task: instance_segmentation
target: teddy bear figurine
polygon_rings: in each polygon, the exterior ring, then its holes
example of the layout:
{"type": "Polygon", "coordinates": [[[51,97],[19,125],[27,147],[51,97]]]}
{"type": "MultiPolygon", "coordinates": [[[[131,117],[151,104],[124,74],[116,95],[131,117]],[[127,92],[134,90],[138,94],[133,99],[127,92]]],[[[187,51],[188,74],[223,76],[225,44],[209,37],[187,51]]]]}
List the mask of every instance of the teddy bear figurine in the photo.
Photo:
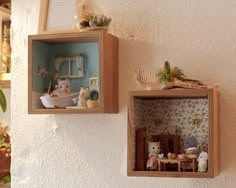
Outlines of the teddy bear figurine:
{"type": "Polygon", "coordinates": [[[157,162],[158,155],[160,152],[160,142],[148,142],[148,159],[146,164],[146,168],[149,170],[157,170],[158,166],[158,160],[157,162]]]}
{"type": "Polygon", "coordinates": [[[88,86],[87,88],[85,88],[82,86],[80,87],[80,91],[79,93],[77,106],[79,107],[86,108],[87,106],[87,102],[89,98],[89,90],[88,86]]]}
{"type": "Polygon", "coordinates": [[[197,160],[198,162],[198,172],[206,172],[207,171],[207,167],[208,153],[203,151],[202,151],[199,156],[197,160]]]}

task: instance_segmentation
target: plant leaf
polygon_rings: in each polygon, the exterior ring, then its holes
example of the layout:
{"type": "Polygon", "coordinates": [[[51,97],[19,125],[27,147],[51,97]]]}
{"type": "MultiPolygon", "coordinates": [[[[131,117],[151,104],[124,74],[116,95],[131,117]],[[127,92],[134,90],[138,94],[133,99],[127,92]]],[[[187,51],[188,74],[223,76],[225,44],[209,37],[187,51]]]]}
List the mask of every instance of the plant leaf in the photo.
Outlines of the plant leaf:
{"type": "Polygon", "coordinates": [[[5,112],[7,107],[7,104],[5,96],[2,90],[0,88],[0,105],[2,109],[3,112],[5,112]]]}

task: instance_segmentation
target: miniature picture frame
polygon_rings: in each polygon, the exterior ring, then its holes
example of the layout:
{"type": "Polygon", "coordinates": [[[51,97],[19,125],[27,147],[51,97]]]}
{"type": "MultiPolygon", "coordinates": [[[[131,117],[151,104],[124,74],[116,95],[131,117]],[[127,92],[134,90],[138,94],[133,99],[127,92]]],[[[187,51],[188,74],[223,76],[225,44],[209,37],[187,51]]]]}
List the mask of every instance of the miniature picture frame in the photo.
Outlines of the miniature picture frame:
{"type": "Polygon", "coordinates": [[[98,77],[90,77],[89,80],[89,87],[92,88],[98,88],[98,77]]]}
{"type": "Polygon", "coordinates": [[[168,127],[168,134],[175,135],[176,133],[176,128],[174,127],[168,127]]]}
{"type": "Polygon", "coordinates": [[[73,30],[75,22],[75,18],[78,14],[78,10],[77,5],[79,0],[41,0],[38,31],[39,33],[47,31],[52,31],[69,30],[73,30]]]}

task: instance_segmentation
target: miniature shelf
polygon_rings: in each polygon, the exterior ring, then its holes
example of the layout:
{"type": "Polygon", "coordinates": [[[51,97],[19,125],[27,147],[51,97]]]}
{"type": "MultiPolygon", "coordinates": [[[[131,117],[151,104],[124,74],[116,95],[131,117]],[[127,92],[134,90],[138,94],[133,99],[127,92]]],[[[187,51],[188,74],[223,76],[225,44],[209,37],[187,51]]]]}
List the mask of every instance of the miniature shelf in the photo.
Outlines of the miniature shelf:
{"type": "Polygon", "coordinates": [[[28,89],[28,113],[33,114],[50,114],[63,113],[67,114],[74,113],[118,113],[118,38],[104,31],[77,32],[72,31],[70,32],[54,33],[53,32],[35,35],[30,35],[28,38],[28,57],[29,63],[28,72],[29,76],[28,89]],[[68,108],[45,108],[40,101],[40,96],[47,92],[49,84],[49,74],[53,78],[54,84],[56,81],[56,77],[61,75],[60,79],[64,79],[67,75],[70,79],[71,90],[74,92],[79,92],[81,86],[88,87],[90,88],[90,96],[94,95],[98,103],[97,108],[74,108],[69,106],[68,108]],[[66,64],[63,62],[58,69],[55,60],[58,59],[63,60],[67,58],[69,59],[78,58],[83,58],[83,65],[76,63],[71,62],[66,64]],[[45,69],[45,75],[39,77],[39,67],[41,67],[44,72],[45,69]]]}
{"type": "Polygon", "coordinates": [[[218,104],[218,91],[215,89],[172,89],[174,90],[129,91],[128,129],[128,166],[127,170],[128,176],[141,176],[164,177],[181,177],[204,178],[212,178],[218,175],[219,171],[219,137],[218,104]],[[169,134],[164,131],[173,126],[177,127],[176,133],[180,138],[180,148],[183,147],[183,143],[187,136],[196,136],[200,145],[206,149],[208,153],[208,168],[206,172],[199,172],[195,169],[185,171],[182,167],[181,171],[175,170],[168,170],[158,169],[155,171],[146,170],[146,164],[148,156],[147,143],[152,138],[165,138],[165,136],[158,136],[162,134],[167,135],[169,134]]]}

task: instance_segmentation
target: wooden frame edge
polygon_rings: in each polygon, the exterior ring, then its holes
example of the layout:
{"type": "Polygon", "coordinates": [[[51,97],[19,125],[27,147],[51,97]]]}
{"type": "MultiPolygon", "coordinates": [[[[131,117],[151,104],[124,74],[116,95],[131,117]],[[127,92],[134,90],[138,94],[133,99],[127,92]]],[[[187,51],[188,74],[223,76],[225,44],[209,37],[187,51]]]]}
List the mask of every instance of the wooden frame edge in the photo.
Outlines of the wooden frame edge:
{"type": "Polygon", "coordinates": [[[42,32],[46,31],[47,20],[48,12],[49,0],[41,0],[40,3],[40,11],[39,18],[38,29],[38,33],[42,33],[42,32]]]}
{"type": "MultiPolygon", "coordinates": [[[[187,92],[180,96],[185,98],[186,94],[192,94],[189,96],[207,97],[209,102],[208,106],[209,110],[209,124],[211,125],[209,128],[209,139],[208,144],[211,145],[210,150],[210,156],[209,160],[211,160],[209,168],[207,172],[181,172],[179,175],[179,172],[170,172],[148,171],[136,171],[132,169],[132,154],[130,150],[131,145],[132,131],[130,119],[131,114],[130,110],[132,103],[134,97],[145,97],[151,97],[155,95],[163,96],[160,91],[129,91],[128,112],[128,117],[127,140],[128,138],[127,147],[127,176],[148,177],[157,177],[192,178],[213,178],[217,176],[220,172],[220,152],[219,145],[220,147],[219,126],[219,94],[218,90],[214,88],[208,89],[194,90],[192,93],[190,90],[182,90],[187,92]]],[[[181,94],[181,90],[173,90],[168,95],[169,98],[179,96],[179,91],[181,94]]],[[[163,92],[166,93],[166,91],[163,92]]]]}

